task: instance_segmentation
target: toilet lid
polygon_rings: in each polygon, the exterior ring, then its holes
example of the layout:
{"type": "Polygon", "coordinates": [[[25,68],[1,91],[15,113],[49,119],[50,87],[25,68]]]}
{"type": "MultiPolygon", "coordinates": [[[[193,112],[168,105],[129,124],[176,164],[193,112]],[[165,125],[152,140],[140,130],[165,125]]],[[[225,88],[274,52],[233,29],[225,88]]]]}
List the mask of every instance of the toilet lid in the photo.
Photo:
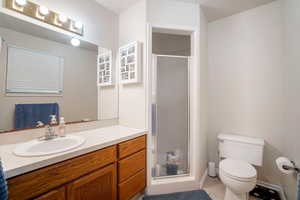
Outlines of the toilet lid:
{"type": "Polygon", "coordinates": [[[230,159],[226,159],[222,161],[221,161],[219,166],[221,170],[225,172],[227,174],[233,177],[244,179],[250,179],[256,177],[257,175],[256,169],[253,166],[246,162],[239,160],[230,159]]]}

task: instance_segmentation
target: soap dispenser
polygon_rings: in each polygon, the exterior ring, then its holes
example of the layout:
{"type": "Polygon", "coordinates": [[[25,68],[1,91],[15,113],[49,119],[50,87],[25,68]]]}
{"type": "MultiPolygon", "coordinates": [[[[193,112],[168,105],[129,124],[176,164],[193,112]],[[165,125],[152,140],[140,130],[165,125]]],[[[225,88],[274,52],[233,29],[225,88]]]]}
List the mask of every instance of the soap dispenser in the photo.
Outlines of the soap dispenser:
{"type": "Polygon", "coordinates": [[[59,131],[58,135],[61,137],[65,137],[66,132],[65,134],[66,125],[65,122],[64,117],[61,117],[60,120],[59,129],[58,133],[59,131]]]}

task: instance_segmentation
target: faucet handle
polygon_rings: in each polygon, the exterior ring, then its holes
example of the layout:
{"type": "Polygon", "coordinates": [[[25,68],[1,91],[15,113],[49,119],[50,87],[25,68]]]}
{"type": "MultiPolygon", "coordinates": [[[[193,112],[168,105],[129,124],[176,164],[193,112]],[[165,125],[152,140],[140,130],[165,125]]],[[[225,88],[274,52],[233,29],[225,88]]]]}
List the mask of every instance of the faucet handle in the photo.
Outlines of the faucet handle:
{"type": "Polygon", "coordinates": [[[41,121],[37,121],[37,123],[36,127],[40,127],[44,126],[44,123],[41,121]]]}
{"type": "Polygon", "coordinates": [[[57,124],[57,122],[56,115],[50,115],[50,124],[53,125],[57,124]]]}

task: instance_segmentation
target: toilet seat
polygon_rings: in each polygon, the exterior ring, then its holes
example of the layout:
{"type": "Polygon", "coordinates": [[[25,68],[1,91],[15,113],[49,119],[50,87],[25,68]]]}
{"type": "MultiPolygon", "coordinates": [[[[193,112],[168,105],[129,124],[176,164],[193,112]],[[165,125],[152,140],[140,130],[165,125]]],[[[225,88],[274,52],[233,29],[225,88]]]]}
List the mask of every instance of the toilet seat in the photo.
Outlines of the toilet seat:
{"type": "Polygon", "coordinates": [[[221,173],[226,176],[233,179],[244,182],[249,182],[256,181],[257,176],[257,172],[255,168],[253,166],[246,162],[239,160],[229,159],[225,159],[220,162],[220,166],[219,166],[221,173]]]}

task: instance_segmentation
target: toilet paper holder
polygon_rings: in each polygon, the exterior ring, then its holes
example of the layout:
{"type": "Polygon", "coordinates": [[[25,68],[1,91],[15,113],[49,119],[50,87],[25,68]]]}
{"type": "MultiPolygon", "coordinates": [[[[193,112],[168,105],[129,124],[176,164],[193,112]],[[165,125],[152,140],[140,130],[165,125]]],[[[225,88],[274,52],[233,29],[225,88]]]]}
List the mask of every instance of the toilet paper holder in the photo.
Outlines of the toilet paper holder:
{"type": "Polygon", "coordinates": [[[300,168],[296,167],[296,163],[293,161],[290,162],[294,165],[293,166],[289,166],[285,165],[281,166],[284,168],[282,169],[288,170],[292,170],[299,174],[300,174],[300,168]]]}

